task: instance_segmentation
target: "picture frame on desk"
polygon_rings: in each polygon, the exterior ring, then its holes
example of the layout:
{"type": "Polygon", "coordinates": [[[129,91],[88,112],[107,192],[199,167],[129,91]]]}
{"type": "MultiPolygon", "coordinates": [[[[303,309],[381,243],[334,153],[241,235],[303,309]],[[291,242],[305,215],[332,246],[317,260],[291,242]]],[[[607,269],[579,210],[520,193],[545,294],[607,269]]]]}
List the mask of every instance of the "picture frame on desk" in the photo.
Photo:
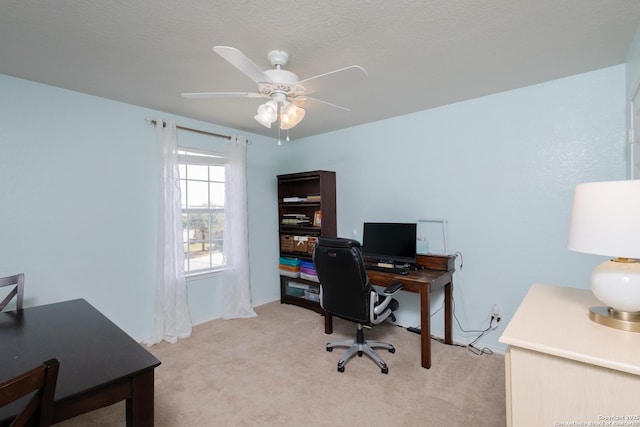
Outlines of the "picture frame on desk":
{"type": "Polygon", "coordinates": [[[419,219],[417,222],[417,231],[416,242],[417,254],[422,255],[448,255],[447,228],[448,221],[445,219],[419,219]]]}

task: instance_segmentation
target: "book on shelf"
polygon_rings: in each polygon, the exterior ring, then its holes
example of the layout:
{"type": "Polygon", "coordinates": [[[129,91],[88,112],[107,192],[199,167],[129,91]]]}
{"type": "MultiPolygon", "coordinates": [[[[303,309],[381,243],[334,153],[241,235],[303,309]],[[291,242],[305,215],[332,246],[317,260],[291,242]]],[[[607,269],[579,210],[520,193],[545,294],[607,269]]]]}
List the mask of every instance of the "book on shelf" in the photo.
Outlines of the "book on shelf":
{"type": "Polygon", "coordinates": [[[306,200],[309,202],[317,202],[321,200],[321,196],[318,194],[313,194],[311,195],[307,195],[306,200]]]}
{"type": "Polygon", "coordinates": [[[302,284],[293,282],[289,282],[287,285],[292,288],[307,290],[309,290],[310,286],[306,284],[302,284]]]}
{"type": "Polygon", "coordinates": [[[311,225],[311,218],[304,214],[282,214],[281,224],[290,225],[311,225]]]}
{"type": "Polygon", "coordinates": [[[306,221],[302,220],[287,220],[283,219],[281,224],[286,225],[306,226],[305,225],[311,226],[311,221],[307,220],[306,221]]]}
{"type": "Polygon", "coordinates": [[[296,202],[306,202],[307,200],[307,198],[306,197],[294,196],[283,197],[283,202],[287,203],[296,202]]]}

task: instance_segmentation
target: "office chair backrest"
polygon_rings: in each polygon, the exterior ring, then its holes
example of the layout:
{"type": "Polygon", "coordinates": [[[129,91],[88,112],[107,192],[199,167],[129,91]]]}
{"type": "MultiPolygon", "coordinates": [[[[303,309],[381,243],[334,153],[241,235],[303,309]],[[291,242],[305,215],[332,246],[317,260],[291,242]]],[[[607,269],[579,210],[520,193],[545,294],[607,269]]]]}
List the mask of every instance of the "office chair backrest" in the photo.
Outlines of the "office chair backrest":
{"type": "Polygon", "coordinates": [[[16,309],[21,310],[23,307],[24,283],[24,275],[25,274],[21,273],[16,275],[0,278],[0,288],[9,286],[13,287],[6,296],[0,303],[0,311],[4,310],[4,309],[13,298],[16,297],[16,309]]]}
{"type": "Polygon", "coordinates": [[[51,359],[37,367],[12,379],[10,379],[0,384],[0,407],[16,401],[32,393],[33,394],[19,414],[15,418],[10,425],[12,427],[30,426],[47,427],[52,424],[53,406],[56,385],[59,367],[59,363],[57,359],[51,359]]]}
{"type": "Polygon", "coordinates": [[[314,251],[313,258],[322,290],[322,305],[325,310],[332,315],[362,324],[370,324],[369,313],[370,295],[372,288],[368,280],[362,256],[360,243],[354,240],[341,238],[320,237],[314,251]]]}

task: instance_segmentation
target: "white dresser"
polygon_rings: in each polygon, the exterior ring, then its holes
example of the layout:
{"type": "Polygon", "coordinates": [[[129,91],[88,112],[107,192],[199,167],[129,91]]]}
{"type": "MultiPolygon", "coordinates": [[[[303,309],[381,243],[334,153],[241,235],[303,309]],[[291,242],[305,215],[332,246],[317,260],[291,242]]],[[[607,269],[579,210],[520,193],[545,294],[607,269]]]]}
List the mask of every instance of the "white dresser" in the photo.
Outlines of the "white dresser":
{"type": "Polygon", "coordinates": [[[507,425],[512,427],[545,426],[553,427],[566,426],[640,426],[640,333],[627,332],[596,324],[588,318],[589,307],[602,305],[589,290],[534,284],[529,291],[499,340],[509,346],[505,355],[506,383],[507,425]]]}

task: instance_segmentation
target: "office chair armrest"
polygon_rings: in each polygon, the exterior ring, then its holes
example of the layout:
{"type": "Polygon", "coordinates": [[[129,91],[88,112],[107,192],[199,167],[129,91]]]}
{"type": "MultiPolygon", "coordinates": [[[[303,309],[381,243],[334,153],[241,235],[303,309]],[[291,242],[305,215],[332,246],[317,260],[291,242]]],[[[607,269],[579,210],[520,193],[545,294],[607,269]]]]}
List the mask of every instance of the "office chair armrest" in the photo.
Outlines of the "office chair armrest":
{"type": "Polygon", "coordinates": [[[386,310],[392,299],[390,296],[386,297],[378,304],[377,304],[382,295],[379,295],[376,291],[372,291],[370,295],[370,304],[372,315],[378,316],[386,310]]]}
{"type": "Polygon", "coordinates": [[[396,282],[386,287],[383,292],[386,296],[390,296],[393,295],[402,289],[403,285],[402,282],[396,282]]]}
{"type": "Polygon", "coordinates": [[[371,301],[372,313],[377,316],[386,311],[388,307],[392,300],[392,296],[399,291],[402,287],[402,282],[397,282],[390,285],[383,290],[384,296],[384,300],[376,305],[378,298],[382,296],[374,291],[371,294],[371,301]]]}

